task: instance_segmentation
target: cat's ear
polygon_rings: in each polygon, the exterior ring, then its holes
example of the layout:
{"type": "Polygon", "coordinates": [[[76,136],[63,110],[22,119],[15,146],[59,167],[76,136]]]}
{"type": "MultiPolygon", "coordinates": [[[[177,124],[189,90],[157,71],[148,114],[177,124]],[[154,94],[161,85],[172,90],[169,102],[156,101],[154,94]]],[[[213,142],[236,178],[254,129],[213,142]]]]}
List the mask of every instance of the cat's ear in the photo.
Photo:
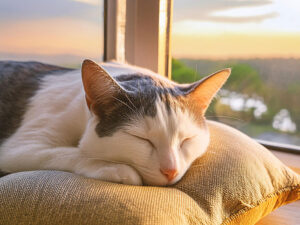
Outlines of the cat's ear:
{"type": "Polygon", "coordinates": [[[82,65],[82,80],[85,92],[86,100],[88,106],[91,111],[95,110],[95,106],[100,105],[109,105],[114,96],[122,91],[121,87],[117,83],[103,68],[91,60],[85,59],[82,65]]]}
{"type": "Polygon", "coordinates": [[[192,109],[197,111],[199,113],[204,114],[213,98],[220,89],[224,84],[230,75],[232,69],[228,68],[223,70],[222,70],[208,76],[199,81],[196,82],[190,85],[188,94],[186,95],[189,105],[192,109]]]}

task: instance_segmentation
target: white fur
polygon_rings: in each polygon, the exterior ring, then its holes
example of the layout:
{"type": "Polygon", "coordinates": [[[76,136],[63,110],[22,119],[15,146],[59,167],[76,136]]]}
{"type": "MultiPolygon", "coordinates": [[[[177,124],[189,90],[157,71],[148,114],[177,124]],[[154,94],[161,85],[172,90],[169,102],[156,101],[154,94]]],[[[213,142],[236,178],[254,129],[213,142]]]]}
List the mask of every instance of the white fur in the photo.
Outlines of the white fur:
{"type": "MultiPolygon", "coordinates": [[[[97,117],[90,113],[86,105],[81,79],[80,71],[73,71],[62,76],[52,75],[46,76],[43,80],[43,86],[30,101],[30,105],[18,130],[0,146],[0,169],[9,172],[44,169],[63,170],[102,180],[135,185],[147,184],[154,185],[170,185],[180,180],[193,161],[204,153],[208,145],[209,139],[209,134],[203,118],[201,124],[186,110],[184,112],[178,108],[176,111],[172,109],[170,114],[162,102],[157,102],[157,114],[155,118],[148,117],[144,118],[140,117],[133,118],[132,124],[116,132],[111,136],[99,138],[94,129],[99,121],[97,117]],[[170,183],[165,176],[159,171],[163,169],[176,169],[179,173],[170,183]],[[155,145],[154,149],[148,142],[134,136],[138,136],[148,139],[155,145]],[[182,145],[183,139],[191,138],[182,145]]],[[[112,67],[106,67],[113,71],[112,67]]]]}

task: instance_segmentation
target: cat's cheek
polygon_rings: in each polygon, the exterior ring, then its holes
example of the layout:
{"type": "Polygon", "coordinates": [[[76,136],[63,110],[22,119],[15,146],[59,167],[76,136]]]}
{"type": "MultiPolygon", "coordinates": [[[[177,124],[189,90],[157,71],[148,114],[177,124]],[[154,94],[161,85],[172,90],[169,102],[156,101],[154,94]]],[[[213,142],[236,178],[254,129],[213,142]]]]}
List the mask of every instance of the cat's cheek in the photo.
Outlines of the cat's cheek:
{"type": "Polygon", "coordinates": [[[185,146],[184,147],[181,152],[183,153],[182,157],[184,157],[186,163],[190,164],[195,160],[203,155],[207,150],[207,149],[209,142],[209,133],[203,133],[202,135],[196,138],[185,146]]]}

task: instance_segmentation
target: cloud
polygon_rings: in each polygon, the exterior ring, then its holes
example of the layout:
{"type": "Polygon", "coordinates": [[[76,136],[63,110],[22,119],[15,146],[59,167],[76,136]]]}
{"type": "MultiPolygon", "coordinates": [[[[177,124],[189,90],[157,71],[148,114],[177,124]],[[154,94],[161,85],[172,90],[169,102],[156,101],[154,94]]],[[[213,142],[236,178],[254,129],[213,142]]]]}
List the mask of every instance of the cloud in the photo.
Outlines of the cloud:
{"type": "Polygon", "coordinates": [[[206,21],[218,22],[227,23],[234,23],[257,22],[261,22],[267,19],[273,18],[278,16],[278,13],[272,12],[271,13],[267,13],[262,15],[248,16],[217,16],[209,15],[203,16],[201,20],[206,21]]]}
{"type": "Polygon", "coordinates": [[[79,1],[71,0],[29,0],[23,1],[1,0],[0,3],[0,20],[2,23],[7,22],[12,22],[20,20],[33,20],[40,19],[63,18],[75,18],[83,20],[98,21],[102,18],[100,12],[102,5],[102,1],[98,1],[99,3],[97,7],[95,4],[96,0],[77,0],[79,1]]]}
{"type": "Polygon", "coordinates": [[[73,0],[75,1],[84,3],[94,5],[99,5],[99,0],[73,0]]]}
{"type": "Polygon", "coordinates": [[[174,20],[175,22],[183,20],[197,20],[202,21],[223,22],[234,23],[255,22],[259,22],[269,18],[272,18],[278,15],[274,12],[269,12],[264,14],[258,15],[251,15],[237,16],[227,15],[219,16],[213,14],[216,12],[220,12],[240,8],[264,6],[272,4],[272,0],[218,0],[202,1],[186,0],[184,1],[174,1],[174,20]]]}

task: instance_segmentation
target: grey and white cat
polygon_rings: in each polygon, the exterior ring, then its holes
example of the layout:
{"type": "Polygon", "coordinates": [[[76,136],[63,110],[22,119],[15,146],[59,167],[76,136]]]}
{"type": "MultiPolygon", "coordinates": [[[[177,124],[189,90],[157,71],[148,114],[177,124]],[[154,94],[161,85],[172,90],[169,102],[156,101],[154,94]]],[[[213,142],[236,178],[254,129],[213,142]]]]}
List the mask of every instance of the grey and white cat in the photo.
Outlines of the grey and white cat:
{"type": "Polygon", "coordinates": [[[22,63],[12,62],[0,63],[0,171],[11,172],[34,170],[57,170],[68,171],[88,177],[113,182],[136,185],[158,185],[163,186],[173,184],[180,180],[195,159],[199,157],[205,152],[209,142],[209,133],[204,116],[206,110],[211,100],[230,75],[230,68],[220,71],[192,84],[180,85],[150,71],[141,68],[113,63],[105,63],[101,66],[89,60],[85,60],[82,65],[82,71],[65,69],[38,63],[22,63]]]}

